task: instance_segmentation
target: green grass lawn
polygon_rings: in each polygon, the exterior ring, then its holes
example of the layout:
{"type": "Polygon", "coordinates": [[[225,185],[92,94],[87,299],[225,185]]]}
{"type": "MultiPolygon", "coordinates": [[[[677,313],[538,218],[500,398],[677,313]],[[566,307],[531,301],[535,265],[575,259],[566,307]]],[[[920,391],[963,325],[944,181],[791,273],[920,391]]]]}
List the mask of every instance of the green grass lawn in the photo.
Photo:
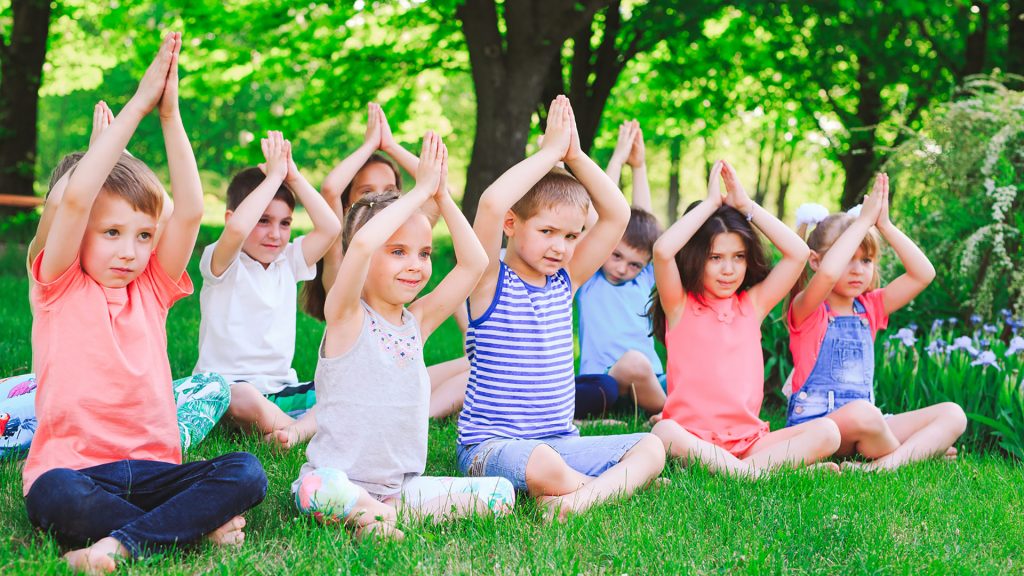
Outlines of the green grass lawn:
{"type": "MultiPolygon", "coordinates": [[[[320,526],[297,515],[288,489],[305,458],[302,449],[278,456],[254,438],[219,428],[187,458],[208,458],[228,451],[247,450],[261,458],[271,483],[266,500],[248,514],[247,541],[241,550],[222,550],[206,545],[131,563],[124,572],[143,574],[507,573],[624,574],[679,573],[773,574],[777,573],[968,574],[1024,573],[1024,467],[997,454],[967,452],[956,462],[933,461],[909,466],[894,473],[833,475],[821,472],[784,471],[757,482],[736,480],[670,464],[663,475],[672,483],[593,510],[561,525],[544,525],[533,502],[522,497],[513,515],[498,520],[477,518],[446,525],[405,525],[405,542],[354,544],[344,530],[320,526]]],[[[0,565],[3,575],[66,573],[55,542],[30,527],[21,496],[20,463],[0,463],[0,565]]],[[[29,370],[31,319],[19,247],[0,250],[0,292],[9,297],[0,314],[0,374],[17,374],[29,370]]],[[[169,356],[175,377],[190,373],[196,359],[199,315],[198,294],[175,305],[168,322],[169,356]]],[[[454,419],[431,424],[427,475],[456,475],[454,419]]],[[[295,365],[302,379],[312,378],[322,326],[300,314],[295,365]]],[[[450,321],[427,344],[426,358],[430,364],[460,354],[461,339],[450,321]]],[[[584,435],[645,430],[641,420],[633,420],[624,428],[586,427],[584,435]]],[[[434,283],[438,282],[451,248],[437,251],[434,283]]],[[[769,408],[765,415],[777,425],[781,414],[769,408]]],[[[189,271],[199,287],[196,257],[189,271]]],[[[204,229],[201,244],[217,232],[204,229]]]]}

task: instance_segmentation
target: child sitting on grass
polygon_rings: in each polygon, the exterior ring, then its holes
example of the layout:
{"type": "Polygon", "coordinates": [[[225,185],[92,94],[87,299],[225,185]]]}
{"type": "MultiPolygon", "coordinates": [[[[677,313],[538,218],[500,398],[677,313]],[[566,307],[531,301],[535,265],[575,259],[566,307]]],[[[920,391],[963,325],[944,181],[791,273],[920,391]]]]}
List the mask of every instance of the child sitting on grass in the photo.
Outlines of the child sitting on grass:
{"type": "Polygon", "coordinates": [[[193,291],[186,269],[203,215],[202,190],[195,161],[178,109],[177,62],[181,44],[181,34],[169,33],[128,104],[80,160],[57,207],[44,249],[33,263],[33,354],[38,383],[36,407],[40,423],[24,469],[23,486],[28,517],[34,525],[53,534],[61,543],[78,548],[64,556],[72,568],[98,574],[114,571],[116,557],[136,556],[208,537],[218,543],[242,543],[244,521],[239,515],[264,499],[267,481],[261,465],[250,453],[232,453],[210,460],[182,464],[167,348],[165,324],[170,305],[193,291]],[[163,200],[162,186],[145,164],[122,153],[141,119],[157,106],[166,144],[175,205],[156,246],[154,242],[163,200]]]}
{"type": "Polygon", "coordinates": [[[343,241],[346,255],[325,303],[326,326],[315,376],[319,392],[317,431],[307,449],[308,460],[293,486],[298,509],[323,521],[347,523],[355,527],[357,535],[404,536],[394,525],[399,511],[441,520],[489,510],[496,515],[510,512],[515,499],[511,484],[501,478],[476,479],[426,477],[430,383],[423,358],[423,343],[469,294],[487,265],[487,257],[466,220],[446,190],[447,152],[439,137],[427,132],[413,190],[401,197],[395,192],[372,193],[359,199],[349,211],[343,241]],[[430,221],[419,209],[433,197],[451,232],[457,264],[432,293],[416,298],[431,278],[432,235],[430,221]]]}
{"type": "MultiPolygon", "coordinates": [[[[888,177],[883,172],[878,177],[858,216],[845,213],[832,214],[816,225],[807,242],[812,252],[808,264],[815,273],[809,283],[800,282],[786,318],[795,365],[787,417],[787,427],[826,417],[837,424],[842,438],[837,455],[846,456],[858,454],[873,460],[862,467],[868,470],[893,469],[910,462],[940,455],[956,456],[952,445],[966,429],[967,419],[961,406],[947,402],[904,413],[886,416],[874,405],[874,336],[888,325],[889,315],[907,304],[931,283],[936,273],[926,255],[889,220],[888,177]],[[907,271],[880,289],[876,262],[880,249],[874,226],[892,246],[907,271]]],[[[845,462],[843,466],[858,466],[853,462],[845,462]]]]}
{"type": "Polygon", "coordinates": [[[651,434],[581,437],[573,423],[575,403],[572,320],[573,288],[595,273],[621,239],[629,218],[629,208],[617,187],[597,165],[581,151],[569,100],[561,95],[551,103],[542,149],[505,172],[481,197],[474,228],[491,261],[470,297],[466,352],[472,367],[464,408],[459,419],[458,460],[460,470],[471,476],[502,476],[537,499],[551,517],[563,518],[571,512],[580,512],[618,494],[629,494],[657,477],[664,467],[664,448],[651,434]],[[581,240],[591,200],[595,203],[598,219],[593,229],[581,240]],[[504,262],[499,258],[503,230],[509,239],[504,262]],[[576,177],[554,166],[563,159],[576,177]]]}
{"type": "Polygon", "coordinates": [[[661,360],[657,355],[646,310],[655,283],[651,257],[653,246],[660,233],[660,226],[651,211],[650,189],[647,181],[643,135],[636,120],[623,123],[620,129],[618,142],[606,171],[612,182],[618,182],[623,162],[632,167],[633,200],[629,222],[620,241],[599,270],[580,287],[576,295],[579,318],[580,373],[576,378],[576,418],[600,416],[621,397],[629,398],[636,406],[650,414],[660,414],[665,401],[664,378],[661,360]]]}
{"type": "MultiPolygon", "coordinates": [[[[775,305],[785,297],[802,271],[809,249],[795,233],[749,198],[731,165],[719,160],[711,169],[707,199],[693,205],[654,245],[654,261],[657,289],[651,309],[656,334],[666,345],[668,357],[668,396],[662,418],[653,429],[671,456],[686,461],[699,461],[713,470],[757,478],[762,472],[781,466],[801,467],[830,456],[839,446],[839,432],[833,422],[823,419],[772,432],[760,416],[763,401],[764,363],[761,345],[761,324],[775,305]],[[783,255],[772,269],[754,226],[761,230],[783,255]],[[725,180],[727,194],[723,199],[719,180],[725,180]]],[[[823,465],[838,472],[838,466],[829,462],[823,465]]]]}
{"type": "Polygon", "coordinates": [[[259,167],[244,169],[233,178],[228,188],[224,230],[217,242],[206,247],[199,264],[203,280],[200,298],[201,318],[196,372],[210,371],[222,374],[232,385],[228,416],[239,426],[256,429],[269,442],[286,449],[311,438],[317,424],[310,410],[315,403],[314,383],[300,383],[292,364],[295,349],[297,282],[314,279],[316,265],[340,232],[341,224],[325,201],[299,172],[292,158],[291,150],[278,131],[268,135],[274,146],[263,146],[266,155],[265,176],[259,167]],[[309,234],[289,241],[296,194],[306,208],[314,227],[309,234]]]}

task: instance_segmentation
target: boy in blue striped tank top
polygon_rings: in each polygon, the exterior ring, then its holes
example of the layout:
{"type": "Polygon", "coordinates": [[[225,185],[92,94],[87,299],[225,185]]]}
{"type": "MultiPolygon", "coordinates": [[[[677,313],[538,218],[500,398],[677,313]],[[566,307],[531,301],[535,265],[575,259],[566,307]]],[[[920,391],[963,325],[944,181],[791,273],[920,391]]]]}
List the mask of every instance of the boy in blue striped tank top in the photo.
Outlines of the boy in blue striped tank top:
{"type": "Polygon", "coordinates": [[[618,188],[581,149],[569,100],[561,95],[551,103],[542,149],[504,173],[481,197],[473,228],[490,258],[489,266],[469,299],[469,325],[465,344],[471,367],[464,408],[459,419],[458,459],[461,472],[473,476],[502,476],[538,499],[552,517],[582,511],[617,494],[628,494],[656,478],[664,468],[664,447],[650,434],[581,437],[572,422],[575,400],[572,324],[572,301],[575,287],[595,273],[618,244],[631,213],[618,188]],[[599,217],[593,228],[581,239],[591,200],[599,217]],[[503,233],[509,237],[504,262],[499,257],[503,233]],[[577,178],[554,166],[562,160],[577,178]]]}

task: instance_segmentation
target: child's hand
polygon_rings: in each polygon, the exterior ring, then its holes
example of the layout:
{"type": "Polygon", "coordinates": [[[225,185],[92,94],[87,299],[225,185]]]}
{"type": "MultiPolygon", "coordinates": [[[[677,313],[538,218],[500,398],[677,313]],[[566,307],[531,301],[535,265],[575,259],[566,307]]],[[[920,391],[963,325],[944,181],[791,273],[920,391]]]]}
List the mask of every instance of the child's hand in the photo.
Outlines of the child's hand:
{"type": "Polygon", "coordinates": [[[268,178],[275,178],[282,181],[286,178],[289,169],[290,143],[284,139],[282,133],[278,131],[268,131],[268,137],[261,139],[261,145],[266,162],[264,172],[268,178]]]}
{"type": "Polygon", "coordinates": [[[180,115],[178,92],[179,84],[178,67],[181,45],[181,33],[173,33],[174,39],[174,43],[171,50],[170,63],[162,95],[159,102],[159,115],[161,119],[167,119],[174,118],[180,115]]]}
{"type": "Polygon", "coordinates": [[[380,138],[379,149],[387,152],[394,149],[397,144],[394,139],[391,129],[383,109],[378,104],[378,119],[380,138]]]}
{"type": "Polygon", "coordinates": [[[625,121],[620,126],[616,145],[612,155],[612,160],[619,163],[626,163],[631,153],[633,142],[638,124],[633,121],[625,121]]]}
{"type": "Polygon", "coordinates": [[[141,108],[143,112],[147,114],[155,108],[163,96],[172,60],[172,56],[176,41],[176,33],[169,33],[161,45],[156,56],[144,74],[131,101],[141,108]]]}
{"type": "Polygon", "coordinates": [[[376,150],[381,148],[381,125],[380,120],[382,113],[378,104],[371,102],[368,106],[367,126],[364,140],[364,144],[369,146],[376,150]]]}
{"type": "Polygon", "coordinates": [[[569,115],[570,135],[570,141],[569,146],[563,158],[563,162],[571,163],[583,156],[584,156],[581,146],[580,139],[573,111],[567,98],[566,101],[569,115]]]}
{"type": "Polygon", "coordinates": [[[875,225],[879,218],[882,208],[885,184],[883,174],[877,174],[871,193],[864,197],[858,219],[862,220],[870,225],[875,225]]]}
{"type": "Polygon", "coordinates": [[[745,215],[751,214],[754,204],[743,187],[733,167],[724,160],[722,162],[722,174],[726,189],[725,203],[745,215]]]}
{"type": "Polygon", "coordinates": [[[551,103],[547,117],[547,124],[541,149],[545,151],[556,151],[559,159],[563,159],[570,146],[571,134],[568,99],[563,95],[559,95],[551,103]]]}
{"type": "Polygon", "coordinates": [[[432,131],[428,131],[424,136],[419,163],[416,172],[416,187],[429,191],[432,197],[436,194],[441,175],[444,153],[444,146],[439,136],[432,131]]]}
{"type": "Polygon", "coordinates": [[[880,229],[892,223],[889,216],[889,179],[887,173],[880,173],[877,178],[883,180],[881,199],[880,201],[881,207],[875,225],[880,229]]]}
{"type": "Polygon", "coordinates": [[[448,165],[448,151],[446,146],[441,142],[441,154],[442,153],[439,179],[437,187],[433,197],[435,202],[440,206],[442,201],[450,195],[447,187],[448,165]]]}
{"type": "Polygon", "coordinates": [[[91,146],[103,131],[113,122],[114,118],[112,111],[106,103],[101,100],[96,104],[94,108],[93,125],[89,143],[91,146]]]}
{"type": "Polygon", "coordinates": [[[721,207],[723,203],[723,197],[721,191],[721,175],[723,167],[723,162],[718,159],[713,165],[710,171],[708,186],[708,197],[704,200],[716,208],[721,207]]]}
{"type": "Polygon", "coordinates": [[[632,142],[630,151],[627,162],[634,169],[645,166],[645,145],[642,130],[639,125],[638,121],[634,120],[632,123],[634,127],[634,138],[632,142]]]}

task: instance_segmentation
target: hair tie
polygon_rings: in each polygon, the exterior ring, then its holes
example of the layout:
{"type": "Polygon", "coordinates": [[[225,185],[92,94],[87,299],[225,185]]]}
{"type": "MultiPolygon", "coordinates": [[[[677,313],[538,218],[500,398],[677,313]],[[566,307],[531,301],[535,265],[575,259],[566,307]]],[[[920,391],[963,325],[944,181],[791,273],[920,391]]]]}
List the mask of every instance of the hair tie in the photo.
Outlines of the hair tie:
{"type": "Polygon", "coordinates": [[[863,205],[859,204],[847,210],[847,214],[848,214],[854,217],[859,217],[863,205]]]}
{"type": "Polygon", "coordinates": [[[372,208],[375,203],[375,201],[371,201],[368,203],[368,207],[371,208],[372,208]]]}
{"type": "Polygon", "coordinates": [[[797,227],[804,226],[816,225],[828,217],[829,211],[826,207],[815,203],[806,203],[797,208],[796,214],[796,221],[797,227]]]}

